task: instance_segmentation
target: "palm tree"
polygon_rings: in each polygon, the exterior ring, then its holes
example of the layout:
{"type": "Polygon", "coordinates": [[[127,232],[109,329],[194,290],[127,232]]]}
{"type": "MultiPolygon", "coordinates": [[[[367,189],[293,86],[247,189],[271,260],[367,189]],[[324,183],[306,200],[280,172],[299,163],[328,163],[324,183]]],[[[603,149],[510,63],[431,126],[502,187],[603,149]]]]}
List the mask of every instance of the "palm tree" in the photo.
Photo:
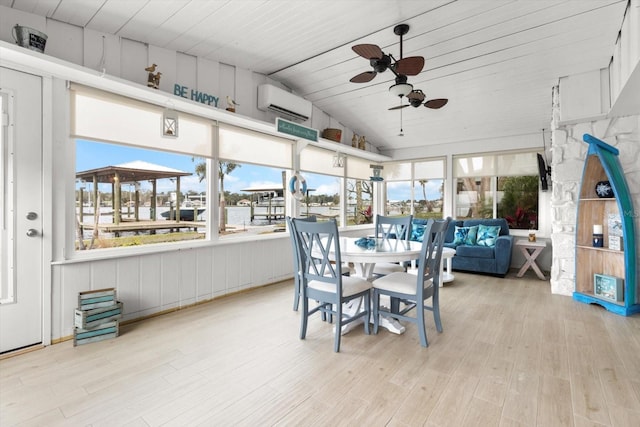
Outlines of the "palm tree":
{"type": "Polygon", "coordinates": [[[427,200],[426,189],[426,185],[428,181],[429,180],[420,180],[418,181],[422,188],[424,204],[427,212],[432,212],[433,210],[433,204],[431,201],[427,200]]]}
{"type": "Polygon", "coordinates": [[[199,179],[199,182],[202,182],[206,177],[206,162],[202,162],[197,164],[195,168],[195,172],[199,179]]]}
{"type": "Polygon", "coordinates": [[[219,231],[223,232],[226,231],[226,212],[225,207],[226,207],[224,187],[224,177],[230,173],[237,168],[241,167],[241,165],[235,163],[229,162],[219,162],[218,164],[219,168],[218,175],[220,183],[219,193],[220,195],[219,205],[220,211],[220,220],[219,231]]]}

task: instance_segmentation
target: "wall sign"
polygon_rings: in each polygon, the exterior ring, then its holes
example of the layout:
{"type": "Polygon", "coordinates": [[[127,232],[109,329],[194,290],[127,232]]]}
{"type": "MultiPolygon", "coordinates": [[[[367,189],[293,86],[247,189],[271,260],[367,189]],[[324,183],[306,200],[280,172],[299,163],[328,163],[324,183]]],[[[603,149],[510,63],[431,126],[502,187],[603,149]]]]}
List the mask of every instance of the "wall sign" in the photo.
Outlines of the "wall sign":
{"type": "Polygon", "coordinates": [[[277,117],[276,122],[276,128],[278,132],[284,133],[293,136],[317,142],[319,133],[317,129],[309,128],[277,117]]]}
{"type": "Polygon", "coordinates": [[[183,86],[178,84],[174,84],[174,95],[193,100],[204,104],[211,105],[218,107],[219,98],[215,96],[196,90],[192,89],[190,90],[187,86],[183,86]]]}

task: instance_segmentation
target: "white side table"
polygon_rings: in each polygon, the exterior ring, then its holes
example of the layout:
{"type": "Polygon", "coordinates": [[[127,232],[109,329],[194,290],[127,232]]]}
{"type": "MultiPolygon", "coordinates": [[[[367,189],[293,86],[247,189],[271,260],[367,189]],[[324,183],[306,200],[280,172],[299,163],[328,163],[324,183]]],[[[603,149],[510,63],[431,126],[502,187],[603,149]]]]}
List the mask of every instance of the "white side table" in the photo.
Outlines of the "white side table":
{"type": "Polygon", "coordinates": [[[452,258],[456,255],[456,250],[452,248],[444,247],[442,254],[442,259],[446,261],[446,271],[443,271],[443,263],[441,262],[440,266],[441,270],[440,274],[442,278],[442,283],[448,283],[453,281],[455,277],[452,272],[452,258]]]}
{"type": "MultiPolygon", "coordinates": [[[[453,281],[455,277],[452,271],[452,259],[456,253],[456,249],[445,247],[443,247],[442,258],[440,265],[440,272],[441,282],[438,286],[442,287],[444,283],[448,283],[453,281]],[[446,260],[446,272],[444,269],[444,260],[446,260]]],[[[415,259],[411,263],[411,267],[407,268],[407,272],[411,274],[417,274],[417,269],[415,259]]]]}
{"type": "Polygon", "coordinates": [[[524,256],[526,261],[517,274],[517,277],[522,277],[527,269],[531,268],[541,280],[546,280],[546,278],[540,269],[536,262],[537,258],[547,245],[545,241],[530,242],[524,239],[516,240],[515,246],[519,247],[524,256]]]}

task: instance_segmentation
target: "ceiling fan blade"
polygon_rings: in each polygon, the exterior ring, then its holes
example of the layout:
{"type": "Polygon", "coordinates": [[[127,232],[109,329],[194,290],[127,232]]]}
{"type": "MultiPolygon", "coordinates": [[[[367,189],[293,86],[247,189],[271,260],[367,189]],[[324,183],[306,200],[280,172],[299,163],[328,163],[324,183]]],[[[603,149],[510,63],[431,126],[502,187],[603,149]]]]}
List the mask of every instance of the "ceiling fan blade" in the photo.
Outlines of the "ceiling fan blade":
{"type": "Polygon", "coordinates": [[[409,104],[404,104],[406,105],[401,105],[389,108],[388,110],[399,110],[404,108],[410,106],[409,104]]]}
{"type": "Polygon", "coordinates": [[[414,57],[409,57],[398,60],[395,65],[395,70],[397,73],[409,76],[414,76],[419,74],[422,70],[425,62],[424,57],[418,56],[412,56],[414,57]]]}
{"type": "Polygon", "coordinates": [[[444,106],[448,103],[448,99],[432,99],[425,102],[425,107],[433,109],[438,109],[444,106]]]}
{"type": "Polygon", "coordinates": [[[383,53],[380,47],[376,45],[370,44],[362,44],[358,45],[352,46],[352,50],[361,56],[369,60],[374,59],[379,59],[383,57],[383,53]]]}
{"type": "Polygon", "coordinates": [[[378,74],[374,71],[366,71],[355,76],[350,79],[350,82],[355,83],[365,83],[370,81],[378,74]]]}

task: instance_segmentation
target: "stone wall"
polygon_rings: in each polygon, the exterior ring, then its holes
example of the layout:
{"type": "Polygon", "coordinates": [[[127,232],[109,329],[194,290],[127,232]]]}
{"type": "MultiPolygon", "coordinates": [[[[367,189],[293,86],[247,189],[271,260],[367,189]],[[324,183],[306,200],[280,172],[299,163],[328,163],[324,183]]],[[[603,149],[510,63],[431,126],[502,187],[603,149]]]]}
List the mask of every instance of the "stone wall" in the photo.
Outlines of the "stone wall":
{"type": "MultiPolygon", "coordinates": [[[[551,215],[552,227],[551,236],[553,247],[553,253],[550,284],[552,292],[557,294],[572,295],[574,289],[575,275],[575,234],[578,196],[585,158],[588,150],[588,145],[582,140],[583,134],[588,133],[617,148],[620,152],[619,159],[624,171],[633,202],[636,234],[636,254],[640,252],[640,116],[628,116],[567,125],[560,125],[552,131],[552,180],[551,215]]],[[[636,258],[636,270],[640,271],[640,264],[636,258]]]]}

